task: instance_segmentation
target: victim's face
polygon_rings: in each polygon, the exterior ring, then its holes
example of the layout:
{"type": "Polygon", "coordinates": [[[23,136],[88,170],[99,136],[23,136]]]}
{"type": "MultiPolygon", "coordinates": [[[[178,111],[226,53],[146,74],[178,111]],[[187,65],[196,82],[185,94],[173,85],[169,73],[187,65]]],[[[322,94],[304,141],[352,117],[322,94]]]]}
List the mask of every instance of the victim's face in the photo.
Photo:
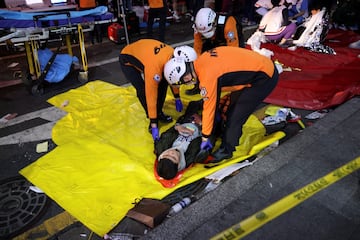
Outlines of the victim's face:
{"type": "Polygon", "coordinates": [[[170,160],[176,164],[179,164],[180,158],[180,152],[176,149],[169,149],[165,150],[159,157],[159,160],[163,158],[166,158],[170,160]]]}
{"type": "Polygon", "coordinates": [[[187,74],[182,77],[182,79],[185,85],[191,85],[196,83],[196,81],[191,73],[189,73],[187,74]]]}

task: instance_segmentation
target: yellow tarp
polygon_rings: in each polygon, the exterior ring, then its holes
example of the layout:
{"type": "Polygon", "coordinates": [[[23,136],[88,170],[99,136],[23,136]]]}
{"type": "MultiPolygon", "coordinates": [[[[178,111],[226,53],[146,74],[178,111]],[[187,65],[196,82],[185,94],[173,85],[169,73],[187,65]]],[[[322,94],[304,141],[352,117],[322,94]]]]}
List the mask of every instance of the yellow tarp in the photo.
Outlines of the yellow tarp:
{"type": "MultiPolygon", "coordinates": [[[[255,154],[273,142],[284,136],[281,132],[264,139],[265,130],[262,124],[255,116],[251,116],[245,125],[243,137],[233,159],[219,166],[207,169],[200,164],[194,166],[186,172],[177,186],[171,189],[163,187],[154,177],[153,168],[155,157],[153,153],[153,140],[147,129],[149,122],[136,96],[135,90],[132,86],[126,87],[121,87],[98,80],[49,99],[48,102],[68,112],[66,116],[57,122],[53,129],[52,135],[53,141],[59,146],[32,164],[19,172],[35,185],[40,188],[63,208],[97,234],[102,236],[116,226],[132,206],[135,198],[148,197],[161,199],[175,190],[202,178],[228,165],[248,158],[250,153],[255,154]]],[[[173,98],[169,95],[165,104],[164,112],[176,119],[181,115],[176,112],[173,98]]],[[[186,108],[188,101],[196,99],[184,94],[185,85],[182,89],[182,100],[186,108]]],[[[160,127],[162,133],[175,122],[160,127]]]]}

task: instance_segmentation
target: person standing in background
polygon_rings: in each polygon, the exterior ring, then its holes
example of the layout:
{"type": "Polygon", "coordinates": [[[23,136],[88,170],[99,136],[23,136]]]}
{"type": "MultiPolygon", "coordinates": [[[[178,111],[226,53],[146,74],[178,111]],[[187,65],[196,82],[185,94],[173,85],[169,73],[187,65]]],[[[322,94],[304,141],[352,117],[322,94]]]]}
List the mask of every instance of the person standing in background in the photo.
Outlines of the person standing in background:
{"type": "Polygon", "coordinates": [[[256,25],[257,23],[255,19],[255,15],[256,13],[255,8],[256,0],[245,0],[244,13],[243,11],[244,18],[243,16],[242,22],[243,24],[249,26],[256,25]]]}
{"type": "Polygon", "coordinates": [[[79,10],[83,10],[95,8],[96,6],[96,0],[76,0],[75,2],[77,3],[79,10]]]}
{"type": "Polygon", "coordinates": [[[159,18],[159,32],[157,40],[164,42],[165,40],[165,36],[166,20],[168,8],[167,9],[167,4],[166,0],[147,0],[150,8],[149,7],[149,12],[147,24],[147,37],[149,38],[153,38],[153,30],[154,20],[155,18],[159,18]]]}
{"type": "MultiPolygon", "coordinates": [[[[238,17],[219,13],[216,13],[213,9],[209,8],[202,8],[197,12],[194,23],[194,48],[198,55],[206,51],[218,46],[224,46],[245,47],[243,32],[241,22],[238,17]]],[[[199,93],[199,89],[197,84],[195,84],[194,88],[186,90],[186,95],[194,95],[199,93]]]]}
{"type": "Polygon", "coordinates": [[[195,17],[197,13],[200,9],[204,7],[205,3],[205,0],[193,0],[193,17],[195,17]]]}
{"type": "Polygon", "coordinates": [[[131,12],[132,12],[132,0],[125,0],[124,3],[124,8],[125,12],[128,12],[126,13],[131,12]]]}
{"type": "Polygon", "coordinates": [[[171,1],[170,1],[172,5],[172,12],[173,18],[176,22],[180,22],[181,20],[180,13],[179,15],[178,8],[178,2],[177,0],[173,0],[171,1]]]}

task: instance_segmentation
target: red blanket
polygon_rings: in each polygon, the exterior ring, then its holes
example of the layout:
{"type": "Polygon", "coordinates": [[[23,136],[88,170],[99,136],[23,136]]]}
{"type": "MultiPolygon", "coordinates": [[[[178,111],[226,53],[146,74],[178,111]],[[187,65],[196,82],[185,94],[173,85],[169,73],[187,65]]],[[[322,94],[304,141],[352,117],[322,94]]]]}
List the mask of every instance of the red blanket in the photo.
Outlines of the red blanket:
{"type": "Polygon", "coordinates": [[[324,44],[331,47],[336,51],[336,55],[332,55],[313,52],[300,47],[293,51],[282,48],[274,44],[267,43],[261,45],[261,48],[266,48],[274,52],[273,61],[277,60],[284,65],[292,68],[292,71],[285,71],[280,74],[280,78],[277,86],[271,94],[265,100],[265,102],[277,105],[308,110],[318,110],[327,108],[341,104],[356,95],[360,95],[360,50],[349,48],[347,45],[360,39],[360,35],[350,31],[335,30],[331,30],[328,35],[324,44]]]}

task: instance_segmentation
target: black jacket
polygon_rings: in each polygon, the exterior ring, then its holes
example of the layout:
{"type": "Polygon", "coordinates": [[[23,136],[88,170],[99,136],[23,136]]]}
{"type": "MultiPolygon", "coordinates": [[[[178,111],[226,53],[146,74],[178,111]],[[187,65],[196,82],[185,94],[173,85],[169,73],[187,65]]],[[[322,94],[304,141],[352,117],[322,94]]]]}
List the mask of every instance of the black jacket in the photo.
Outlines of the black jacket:
{"type": "MultiPolygon", "coordinates": [[[[174,125],[172,127],[160,135],[160,140],[155,143],[155,153],[157,157],[165,150],[171,148],[173,143],[179,134],[174,125]]],[[[197,159],[197,156],[200,150],[201,138],[202,137],[198,137],[191,141],[185,154],[186,167],[196,162],[203,161],[203,159],[197,159]]],[[[202,109],[203,101],[199,100],[200,101],[194,101],[190,102],[185,112],[185,114],[180,117],[177,121],[178,124],[180,124],[192,122],[192,115],[196,113],[201,114],[199,113],[202,109]]],[[[199,127],[201,133],[201,126],[197,126],[199,127]]]]}

